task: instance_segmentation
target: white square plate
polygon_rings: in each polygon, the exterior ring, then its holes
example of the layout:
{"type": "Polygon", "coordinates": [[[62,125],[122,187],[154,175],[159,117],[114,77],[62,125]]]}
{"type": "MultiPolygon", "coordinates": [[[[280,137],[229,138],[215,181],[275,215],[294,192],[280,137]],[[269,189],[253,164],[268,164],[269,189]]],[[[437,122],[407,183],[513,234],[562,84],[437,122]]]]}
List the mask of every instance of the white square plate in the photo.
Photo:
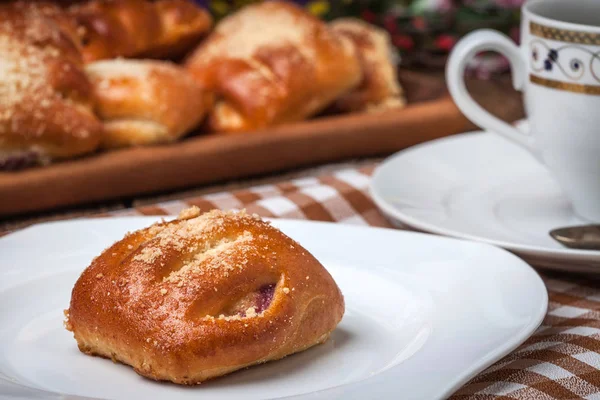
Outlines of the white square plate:
{"type": "Polygon", "coordinates": [[[332,274],[345,296],[347,312],[329,342],[286,359],[251,368],[195,387],[184,387],[151,381],[138,376],[131,368],[80,353],[71,334],[62,327],[63,309],[68,307],[71,290],[78,276],[91,259],[126,232],[149,225],[155,218],[117,218],[113,219],[83,220],[38,225],[0,239],[0,398],[55,399],[96,398],[119,399],[147,398],[158,399],[260,399],[285,397],[319,399],[444,399],[477,373],[517,347],[537,328],[547,310],[547,293],[541,279],[526,263],[508,252],[488,245],[407,232],[324,223],[278,220],[272,222],[312,252],[332,274]]]}

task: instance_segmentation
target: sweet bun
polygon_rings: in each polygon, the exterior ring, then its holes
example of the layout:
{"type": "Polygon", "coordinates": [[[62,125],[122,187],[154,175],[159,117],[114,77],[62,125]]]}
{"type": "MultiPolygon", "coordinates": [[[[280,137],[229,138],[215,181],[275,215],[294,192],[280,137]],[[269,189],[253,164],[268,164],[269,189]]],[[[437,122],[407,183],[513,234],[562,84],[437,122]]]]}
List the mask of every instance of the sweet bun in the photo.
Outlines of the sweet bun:
{"type": "Polygon", "coordinates": [[[68,11],[77,26],[83,55],[86,62],[119,57],[134,57],[169,58],[182,56],[208,32],[212,25],[212,20],[208,12],[190,0],[92,0],[71,6],[68,11]]]}
{"type": "Polygon", "coordinates": [[[0,169],[13,169],[36,163],[47,163],[53,160],[73,157],[94,151],[98,147],[102,133],[102,126],[93,113],[93,97],[90,83],[83,69],[83,60],[71,37],[73,30],[58,7],[45,3],[16,2],[0,5],[0,103],[0,169]]]}
{"type": "Polygon", "coordinates": [[[209,127],[214,131],[233,132],[253,130],[289,122],[301,121],[323,110],[337,98],[357,85],[362,78],[359,60],[354,47],[348,39],[335,33],[322,21],[295,5],[281,1],[269,1],[247,6],[221,21],[210,36],[193,52],[186,62],[186,66],[202,85],[216,94],[216,104],[209,116],[209,127]]]}
{"type": "Polygon", "coordinates": [[[356,47],[358,56],[361,62],[361,68],[363,72],[362,82],[355,88],[342,96],[336,101],[335,105],[338,110],[346,112],[359,112],[363,111],[374,112],[395,108],[402,108],[405,104],[402,88],[398,82],[396,64],[393,58],[391,41],[389,35],[386,31],[361,20],[353,18],[342,18],[333,21],[329,24],[333,31],[351,40],[356,47]]]}
{"type": "Polygon", "coordinates": [[[140,374],[151,379],[171,381],[180,384],[194,384],[252,365],[278,359],[326,341],[343,316],[344,302],[339,288],[324,267],[304,248],[271,225],[245,213],[229,213],[214,211],[201,215],[197,208],[184,211],[176,221],[155,224],[148,228],[130,233],[103,252],[82,274],[75,285],[67,314],[66,327],[73,332],[81,352],[101,356],[130,365],[140,374]]]}
{"type": "Polygon", "coordinates": [[[102,144],[106,148],[112,148],[173,142],[188,133],[201,123],[211,102],[211,98],[184,69],[170,62],[145,60],[116,59],[100,61],[88,64],[86,70],[91,81],[96,99],[96,112],[104,124],[105,133],[102,144]]]}

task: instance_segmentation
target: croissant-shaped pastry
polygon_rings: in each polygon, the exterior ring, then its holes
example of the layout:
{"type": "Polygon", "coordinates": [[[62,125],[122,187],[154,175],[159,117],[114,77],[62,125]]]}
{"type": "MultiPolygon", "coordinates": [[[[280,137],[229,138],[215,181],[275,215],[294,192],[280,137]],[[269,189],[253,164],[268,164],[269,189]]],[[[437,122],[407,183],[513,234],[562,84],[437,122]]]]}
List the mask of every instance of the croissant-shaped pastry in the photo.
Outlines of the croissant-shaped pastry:
{"type": "Polygon", "coordinates": [[[129,234],[106,250],[86,269],[75,284],[65,325],[73,332],[81,352],[105,357],[133,366],[138,373],[149,378],[183,384],[195,384],[251,365],[278,359],[326,341],[343,316],[344,306],[342,294],[333,279],[325,269],[307,250],[260,218],[243,213],[227,213],[215,210],[200,216],[197,207],[184,211],[176,221],[159,223],[129,234]]]}
{"type": "Polygon", "coordinates": [[[360,59],[363,72],[363,77],[361,83],[349,92],[337,99],[335,105],[337,110],[348,112],[376,112],[394,108],[402,108],[405,104],[402,89],[398,81],[396,66],[393,57],[391,39],[386,31],[359,19],[351,18],[340,18],[330,23],[330,27],[337,33],[346,37],[352,41],[357,49],[357,53],[360,59]]]}
{"type": "Polygon", "coordinates": [[[73,40],[74,30],[60,8],[48,3],[19,2],[0,4],[0,169],[16,169],[30,164],[50,162],[55,159],[69,158],[94,151],[98,147],[102,133],[102,126],[93,113],[93,97],[90,83],[83,69],[83,61],[73,40]]]}
{"type": "Polygon", "coordinates": [[[186,62],[186,66],[203,86],[216,93],[216,104],[209,117],[209,127],[214,131],[233,132],[257,129],[284,123],[303,120],[321,111],[341,95],[360,83],[362,72],[355,48],[347,38],[334,32],[322,21],[295,5],[281,1],[269,1],[250,5],[221,21],[210,36],[191,55],[186,62]]]}
{"type": "Polygon", "coordinates": [[[86,65],[86,71],[92,83],[96,99],[96,112],[104,124],[105,133],[101,145],[106,148],[113,148],[173,142],[188,133],[201,123],[211,102],[211,96],[201,88],[185,69],[171,62],[152,60],[115,59],[98,61],[86,65]]]}
{"type": "Polygon", "coordinates": [[[212,25],[212,20],[209,13],[189,0],[93,0],[71,6],[68,12],[77,24],[84,58],[86,62],[119,57],[169,58],[181,56],[193,46],[208,32],[212,25]]]}

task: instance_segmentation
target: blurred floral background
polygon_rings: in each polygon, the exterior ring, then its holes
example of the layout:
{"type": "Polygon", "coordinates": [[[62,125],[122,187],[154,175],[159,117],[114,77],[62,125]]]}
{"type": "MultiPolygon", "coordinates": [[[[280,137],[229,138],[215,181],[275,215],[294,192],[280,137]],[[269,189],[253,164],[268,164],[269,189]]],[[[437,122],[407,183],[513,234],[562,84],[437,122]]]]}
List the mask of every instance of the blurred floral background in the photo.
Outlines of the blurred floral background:
{"type": "MultiPolygon", "coordinates": [[[[494,29],[503,32],[518,42],[519,33],[520,7],[525,0],[335,0],[331,1],[321,0],[294,0],[313,14],[326,20],[330,20],[342,16],[354,16],[380,26],[389,32],[394,46],[400,53],[403,67],[436,70],[442,70],[448,53],[460,37],[473,30],[483,28],[494,29]]],[[[482,54],[472,62],[470,72],[480,78],[487,78],[492,74],[505,72],[508,68],[506,60],[495,54],[482,54]]],[[[199,3],[209,9],[217,20],[244,6],[261,0],[195,0],[199,3]]]]}

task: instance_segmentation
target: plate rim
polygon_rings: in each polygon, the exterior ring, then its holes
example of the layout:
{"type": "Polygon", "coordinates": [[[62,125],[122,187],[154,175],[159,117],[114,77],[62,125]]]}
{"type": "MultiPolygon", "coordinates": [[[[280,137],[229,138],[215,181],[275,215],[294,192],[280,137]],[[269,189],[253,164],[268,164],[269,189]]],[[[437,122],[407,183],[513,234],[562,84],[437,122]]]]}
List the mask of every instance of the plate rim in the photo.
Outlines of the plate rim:
{"type": "Polygon", "coordinates": [[[405,149],[393,154],[384,160],[376,167],[369,183],[368,190],[370,195],[377,206],[381,210],[388,216],[410,227],[429,233],[465,240],[497,246],[525,257],[550,257],[554,259],[592,263],[599,263],[593,269],[600,274],[600,251],[592,250],[562,249],[552,249],[544,247],[527,245],[486,238],[451,229],[444,228],[404,213],[389,203],[380,192],[376,184],[378,178],[384,169],[390,168],[393,162],[402,157],[420,151],[425,147],[436,146],[449,141],[479,140],[483,137],[487,138],[494,137],[493,133],[482,131],[471,131],[445,138],[438,139],[405,149]]]}
{"type": "MultiPolygon", "coordinates": [[[[289,224],[335,226],[343,226],[352,230],[372,230],[383,231],[403,236],[417,236],[427,240],[449,242],[454,241],[466,243],[470,246],[488,249],[513,259],[517,268],[522,268],[528,271],[532,280],[531,285],[539,288],[542,296],[537,312],[531,314],[531,321],[520,329],[518,333],[512,336],[511,340],[506,342],[501,346],[494,348],[488,356],[479,358],[477,363],[473,363],[469,370],[457,376],[441,394],[440,399],[449,397],[471,379],[516,349],[534,333],[542,323],[547,313],[548,301],[548,294],[546,286],[537,271],[531,267],[528,263],[514,254],[502,248],[485,243],[450,237],[433,235],[426,233],[400,230],[396,229],[320,221],[287,219],[281,218],[268,219],[284,225],[289,224]]],[[[174,218],[175,216],[122,216],[106,218],[93,218],[87,217],[58,221],[51,221],[32,225],[0,238],[0,243],[17,234],[44,225],[72,225],[84,224],[90,221],[116,222],[126,220],[133,220],[153,222],[163,219],[174,218]]],[[[310,396],[320,399],[327,399],[327,394],[344,387],[353,387],[373,378],[368,378],[339,386],[321,389],[313,392],[283,397],[280,399],[304,399],[310,396]]],[[[75,399],[95,399],[97,398],[55,392],[23,386],[24,389],[41,390],[43,398],[54,398],[53,396],[64,396],[75,399]]],[[[0,381],[4,380],[0,374],[0,381]]],[[[0,384],[0,398],[2,393],[0,384]]]]}

